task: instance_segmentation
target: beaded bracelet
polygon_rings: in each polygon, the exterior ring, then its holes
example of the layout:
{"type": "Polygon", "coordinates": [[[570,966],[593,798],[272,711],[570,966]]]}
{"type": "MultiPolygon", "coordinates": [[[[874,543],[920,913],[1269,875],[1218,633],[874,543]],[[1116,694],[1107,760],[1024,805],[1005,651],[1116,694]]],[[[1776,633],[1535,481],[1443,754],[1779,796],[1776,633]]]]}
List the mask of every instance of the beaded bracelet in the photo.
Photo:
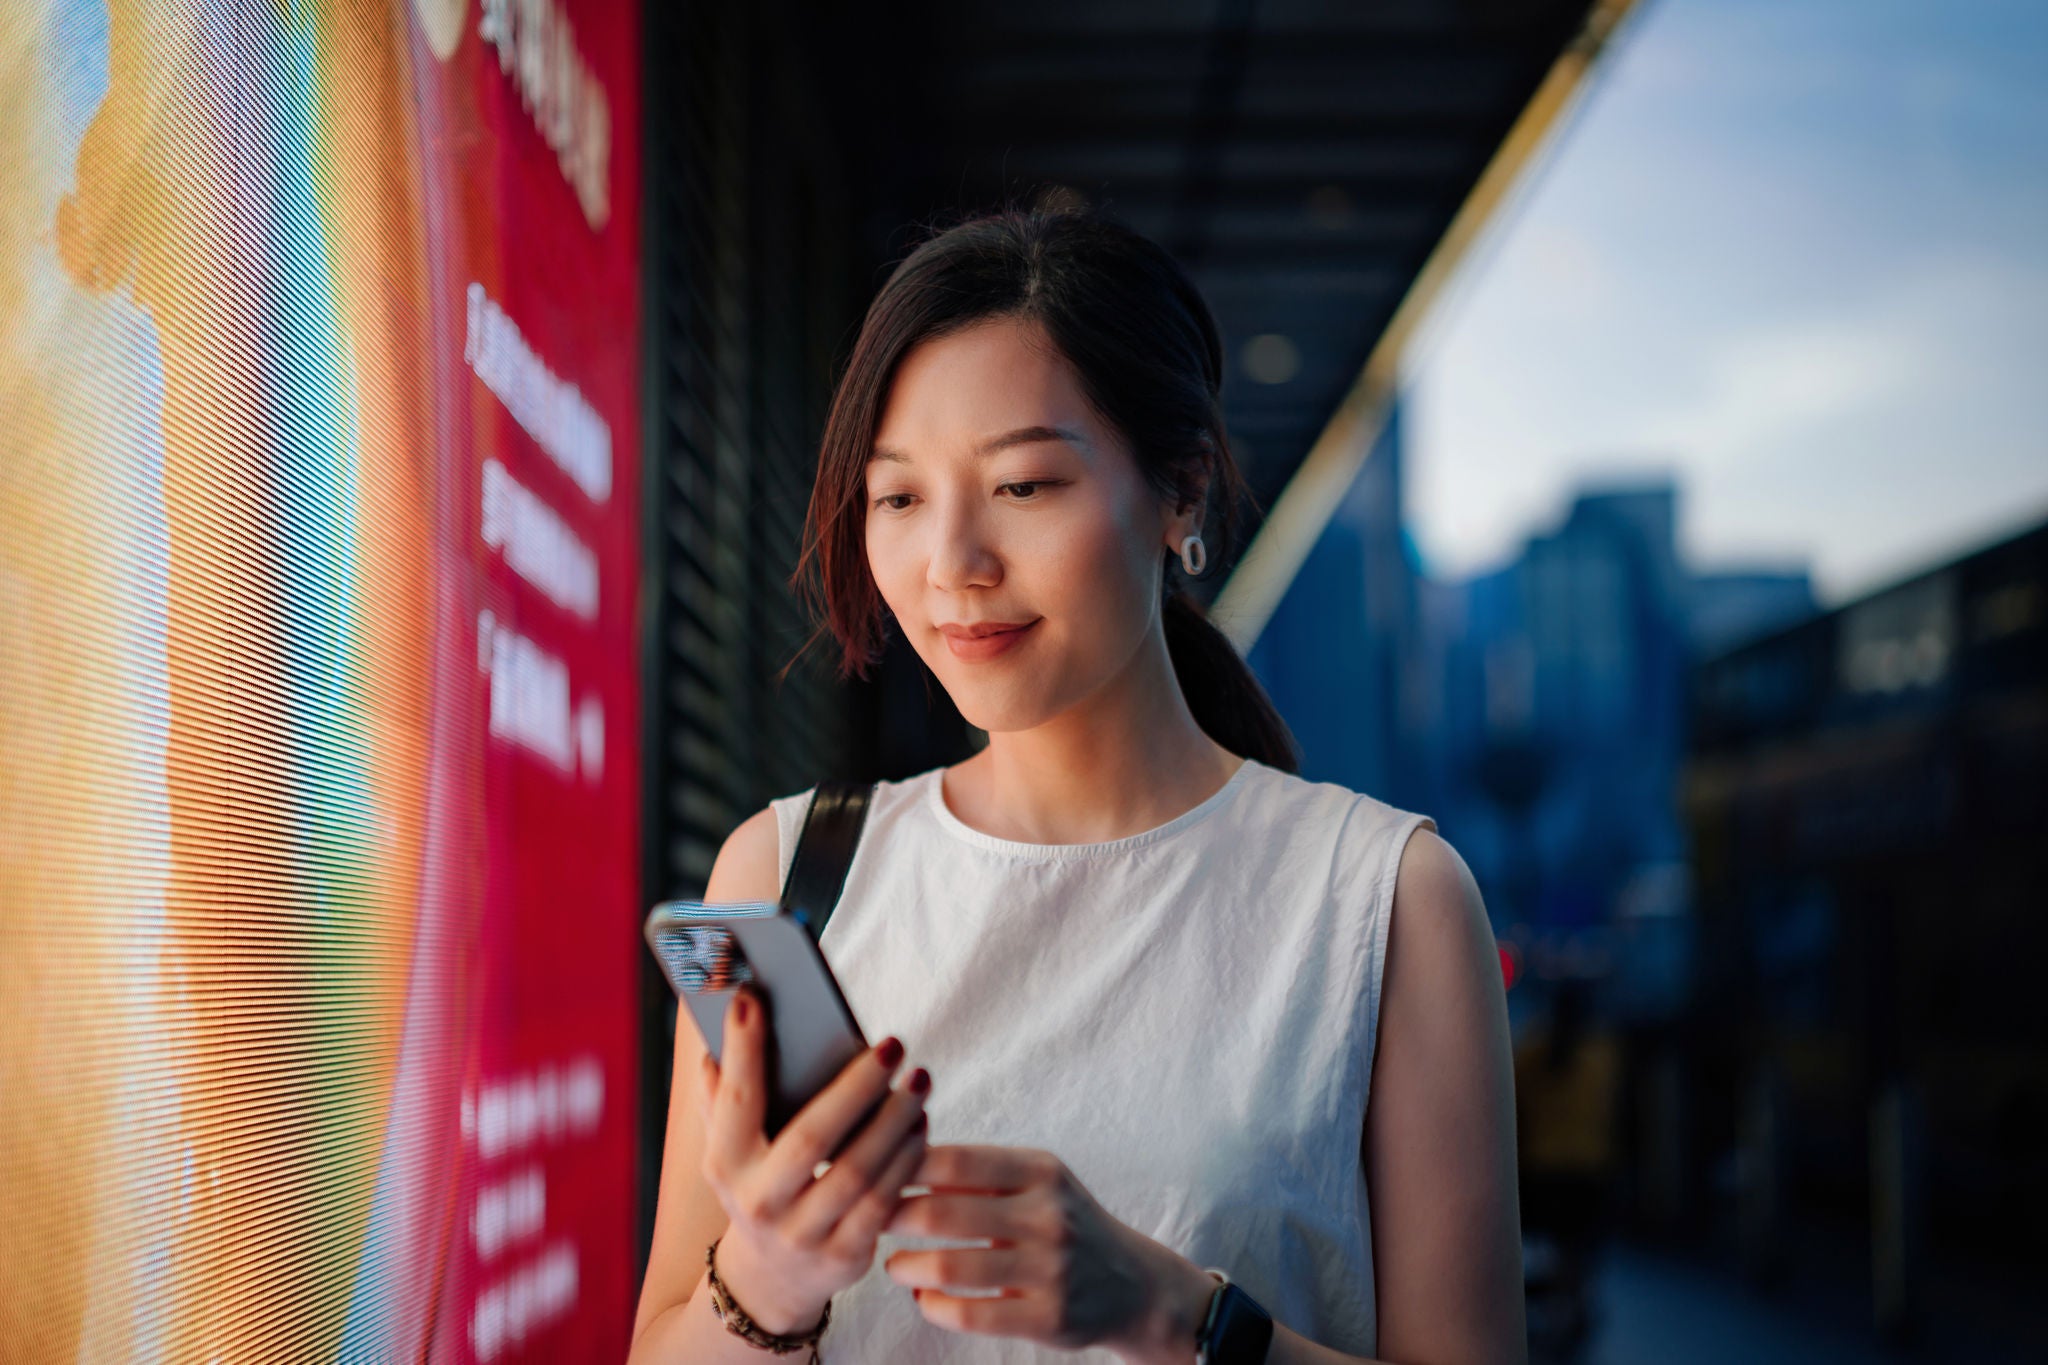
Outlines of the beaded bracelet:
{"type": "Polygon", "coordinates": [[[806,1365],[820,1365],[818,1343],[830,1322],[831,1305],[828,1299],[822,1318],[814,1327],[801,1334],[778,1335],[767,1332],[752,1320],[736,1302],[718,1276],[715,1265],[715,1253],[721,1236],[707,1248],[707,1280],[714,1315],[728,1330],[754,1346],[781,1355],[807,1348],[811,1351],[806,1365]]]}

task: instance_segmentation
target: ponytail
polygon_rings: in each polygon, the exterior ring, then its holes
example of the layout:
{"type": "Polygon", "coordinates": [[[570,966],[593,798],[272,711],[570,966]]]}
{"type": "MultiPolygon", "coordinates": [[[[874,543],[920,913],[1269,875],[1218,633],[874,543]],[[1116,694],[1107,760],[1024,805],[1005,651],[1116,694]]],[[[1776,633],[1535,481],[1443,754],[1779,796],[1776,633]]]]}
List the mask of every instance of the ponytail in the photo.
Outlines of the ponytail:
{"type": "Polygon", "coordinates": [[[1288,727],[1234,645],[1209,619],[1197,602],[1176,585],[1165,598],[1163,621],[1166,642],[1179,686],[1199,726],[1214,741],[1229,751],[1292,774],[1299,774],[1300,751],[1288,727]]]}

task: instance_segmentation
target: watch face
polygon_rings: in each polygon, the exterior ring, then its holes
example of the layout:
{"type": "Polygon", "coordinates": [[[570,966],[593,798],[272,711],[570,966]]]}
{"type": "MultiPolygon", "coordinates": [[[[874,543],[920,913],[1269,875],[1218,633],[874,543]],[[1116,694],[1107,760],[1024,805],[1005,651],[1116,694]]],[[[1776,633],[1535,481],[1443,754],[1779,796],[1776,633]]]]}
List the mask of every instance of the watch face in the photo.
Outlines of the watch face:
{"type": "Polygon", "coordinates": [[[1264,1365],[1273,1332],[1272,1318],[1249,1294],[1233,1283],[1223,1288],[1215,1324],[1203,1359],[1211,1365],[1264,1365]]]}

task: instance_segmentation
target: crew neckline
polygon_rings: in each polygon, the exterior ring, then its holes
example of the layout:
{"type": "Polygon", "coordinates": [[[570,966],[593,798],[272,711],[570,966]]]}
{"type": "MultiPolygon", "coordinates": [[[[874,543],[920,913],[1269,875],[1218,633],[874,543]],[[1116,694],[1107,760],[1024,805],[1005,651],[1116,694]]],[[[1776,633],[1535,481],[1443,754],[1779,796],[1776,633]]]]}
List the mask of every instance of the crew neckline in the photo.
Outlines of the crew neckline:
{"type": "Polygon", "coordinates": [[[985,850],[1013,857],[1065,861],[1122,853],[1163,840],[1205,820],[1228,803],[1247,782],[1257,760],[1244,758],[1223,785],[1202,802],[1160,826],[1114,840],[1090,843],[1045,844],[1003,839],[968,826],[947,806],[943,794],[943,766],[932,768],[925,776],[925,804],[940,827],[955,838],[985,850]]]}

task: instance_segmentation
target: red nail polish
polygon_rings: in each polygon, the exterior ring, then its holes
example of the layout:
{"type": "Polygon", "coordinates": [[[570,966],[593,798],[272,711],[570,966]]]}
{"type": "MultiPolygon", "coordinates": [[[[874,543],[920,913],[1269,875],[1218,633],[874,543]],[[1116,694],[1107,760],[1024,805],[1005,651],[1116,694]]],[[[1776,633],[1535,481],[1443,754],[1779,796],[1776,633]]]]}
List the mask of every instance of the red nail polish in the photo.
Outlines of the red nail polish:
{"type": "Polygon", "coordinates": [[[928,1113],[920,1112],[914,1121],[911,1130],[912,1134],[927,1131],[929,1118],[928,1113]]]}
{"type": "Polygon", "coordinates": [[[751,1023],[752,1002],[744,991],[736,993],[735,1018],[737,1023],[744,1025],[751,1023]]]}
{"type": "Polygon", "coordinates": [[[893,1068],[902,1060],[904,1053],[903,1044],[893,1036],[886,1039],[876,1050],[878,1060],[885,1068],[893,1068]]]}
{"type": "Polygon", "coordinates": [[[929,1074],[924,1068],[920,1067],[913,1072],[907,1082],[908,1089],[914,1094],[921,1095],[927,1094],[931,1086],[931,1079],[929,1074]]]}

